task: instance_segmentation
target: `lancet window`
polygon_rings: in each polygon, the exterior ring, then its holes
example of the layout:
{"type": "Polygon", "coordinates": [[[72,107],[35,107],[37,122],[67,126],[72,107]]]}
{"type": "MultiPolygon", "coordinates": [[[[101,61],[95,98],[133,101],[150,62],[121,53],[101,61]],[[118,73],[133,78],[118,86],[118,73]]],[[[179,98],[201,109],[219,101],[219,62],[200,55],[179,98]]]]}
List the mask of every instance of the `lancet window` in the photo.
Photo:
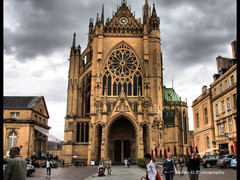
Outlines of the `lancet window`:
{"type": "Polygon", "coordinates": [[[87,123],[82,122],[78,122],[77,124],[76,135],[76,142],[88,142],[89,136],[89,123],[85,122],[87,123]]]}

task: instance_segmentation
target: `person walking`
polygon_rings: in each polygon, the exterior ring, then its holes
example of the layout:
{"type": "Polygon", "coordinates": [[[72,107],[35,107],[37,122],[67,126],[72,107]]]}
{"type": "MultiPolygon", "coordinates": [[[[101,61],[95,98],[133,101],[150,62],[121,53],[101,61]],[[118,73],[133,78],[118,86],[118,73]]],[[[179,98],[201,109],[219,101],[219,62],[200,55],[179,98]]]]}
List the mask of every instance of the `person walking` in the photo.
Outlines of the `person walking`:
{"type": "Polygon", "coordinates": [[[148,152],[147,155],[146,153],[144,157],[145,159],[146,164],[147,162],[146,168],[147,166],[146,174],[146,178],[144,179],[149,180],[156,180],[157,172],[157,170],[151,159],[151,156],[148,152]]]}
{"type": "Polygon", "coordinates": [[[108,171],[108,175],[111,175],[111,169],[112,163],[110,159],[108,157],[107,160],[105,163],[105,167],[106,167],[108,171]]]}
{"type": "Polygon", "coordinates": [[[126,169],[127,167],[127,165],[128,161],[126,157],[124,161],[125,167],[126,169]]]}
{"type": "Polygon", "coordinates": [[[46,176],[48,177],[49,176],[50,178],[51,174],[52,163],[51,159],[48,159],[46,163],[46,176]]]}
{"type": "Polygon", "coordinates": [[[195,152],[193,152],[191,157],[188,162],[187,169],[189,175],[189,179],[192,180],[197,180],[199,179],[200,167],[200,162],[196,156],[195,152]]]}
{"type": "Polygon", "coordinates": [[[184,175],[184,173],[182,172],[184,164],[184,160],[181,155],[178,162],[179,163],[180,171],[180,175],[184,175]]]}
{"type": "Polygon", "coordinates": [[[128,158],[129,168],[131,165],[131,159],[132,161],[131,157],[128,158]]]}
{"type": "Polygon", "coordinates": [[[18,147],[12,147],[10,150],[9,154],[10,158],[12,158],[8,163],[5,169],[4,180],[26,180],[26,168],[27,166],[25,160],[20,157],[20,148],[18,147]]]}
{"type": "Polygon", "coordinates": [[[168,158],[164,160],[162,168],[162,172],[161,176],[163,176],[164,173],[165,177],[165,180],[173,180],[175,167],[177,171],[178,170],[175,162],[173,159],[171,159],[172,154],[169,152],[168,151],[167,157],[168,158]]]}

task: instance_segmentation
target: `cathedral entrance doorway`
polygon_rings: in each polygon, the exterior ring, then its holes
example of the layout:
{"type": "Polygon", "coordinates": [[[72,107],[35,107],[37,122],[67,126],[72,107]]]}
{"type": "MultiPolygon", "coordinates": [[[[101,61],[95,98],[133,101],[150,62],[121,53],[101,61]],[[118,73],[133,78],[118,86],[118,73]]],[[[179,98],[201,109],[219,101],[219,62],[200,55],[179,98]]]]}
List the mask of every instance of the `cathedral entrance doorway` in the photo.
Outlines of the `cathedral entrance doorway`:
{"type": "Polygon", "coordinates": [[[124,159],[130,157],[135,160],[137,147],[136,146],[136,137],[137,137],[135,128],[131,121],[127,118],[123,116],[119,116],[121,117],[116,118],[109,128],[108,140],[109,144],[108,153],[108,157],[114,161],[112,162],[123,162],[124,159]]]}

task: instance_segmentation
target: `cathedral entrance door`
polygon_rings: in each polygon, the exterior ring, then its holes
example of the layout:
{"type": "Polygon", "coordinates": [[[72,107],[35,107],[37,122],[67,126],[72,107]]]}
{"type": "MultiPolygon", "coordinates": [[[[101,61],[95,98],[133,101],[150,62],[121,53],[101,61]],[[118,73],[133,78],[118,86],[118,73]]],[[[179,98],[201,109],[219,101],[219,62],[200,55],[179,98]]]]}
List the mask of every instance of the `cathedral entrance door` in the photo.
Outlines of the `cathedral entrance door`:
{"type": "Polygon", "coordinates": [[[108,138],[107,142],[108,140],[107,156],[115,162],[123,162],[124,158],[128,158],[131,157],[132,159],[136,159],[137,150],[136,139],[137,135],[136,130],[131,120],[123,116],[119,116],[113,121],[109,127],[108,138]]]}
{"type": "Polygon", "coordinates": [[[130,140],[124,140],[124,158],[128,158],[131,157],[130,150],[131,150],[130,145],[130,140]]]}
{"type": "Polygon", "coordinates": [[[121,140],[115,140],[114,143],[114,161],[117,162],[121,162],[121,140]]]}

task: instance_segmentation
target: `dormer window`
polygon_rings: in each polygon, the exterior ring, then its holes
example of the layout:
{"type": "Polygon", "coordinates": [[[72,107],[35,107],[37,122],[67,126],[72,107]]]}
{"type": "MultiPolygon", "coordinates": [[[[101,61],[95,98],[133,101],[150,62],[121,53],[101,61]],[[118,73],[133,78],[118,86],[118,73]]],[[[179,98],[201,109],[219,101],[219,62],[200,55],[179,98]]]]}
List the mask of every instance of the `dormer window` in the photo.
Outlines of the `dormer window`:
{"type": "Polygon", "coordinates": [[[13,118],[18,118],[20,116],[20,112],[10,112],[10,117],[13,118]]]}

